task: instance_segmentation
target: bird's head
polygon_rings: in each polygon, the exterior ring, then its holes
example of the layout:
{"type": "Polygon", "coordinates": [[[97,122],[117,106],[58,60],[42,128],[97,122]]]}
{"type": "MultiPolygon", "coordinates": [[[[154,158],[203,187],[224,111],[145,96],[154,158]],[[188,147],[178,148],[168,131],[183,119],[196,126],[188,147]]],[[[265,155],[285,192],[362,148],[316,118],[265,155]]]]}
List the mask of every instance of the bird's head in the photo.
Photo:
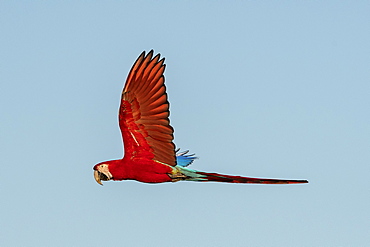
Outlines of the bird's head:
{"type": "Polygon", "coordinates": [[[101,185],[103,185],[101,181],[101,180],[106,181],[108,181],[112,179],[113,177],[109,170],[109,163],[107,162],[103,162],[98,164],[93,167],[94,173],[94,177],[97,183],[98,183],[101,185]]]}

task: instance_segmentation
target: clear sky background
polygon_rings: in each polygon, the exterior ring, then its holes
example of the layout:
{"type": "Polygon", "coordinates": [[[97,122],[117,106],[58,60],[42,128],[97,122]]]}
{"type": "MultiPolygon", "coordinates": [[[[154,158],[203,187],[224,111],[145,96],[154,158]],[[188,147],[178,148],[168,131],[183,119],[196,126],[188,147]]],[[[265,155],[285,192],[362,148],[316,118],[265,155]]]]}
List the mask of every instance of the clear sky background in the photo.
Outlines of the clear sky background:
{"type": "Polygon", "coordinates": [[[0,1],[0,151],[1,155],[0,210],[0,246],[260,246],[368,246],[370,239],[370,1],[0,1]],[[175,144],[196,154],[201,158],[192,165],[194,169],[238,175],[275,178],[308,179],[309,185],[252,185],[184,182],[153,185],[133,181],[107,182],[101,187],[94,181],[92,167],[98,162],[122,157],[123,151],[117,116],[121,91],[128,72],[139,54],[152,49],[166,57],[166,81],[171,107],[171,123],[175,129],[175,144]]]}

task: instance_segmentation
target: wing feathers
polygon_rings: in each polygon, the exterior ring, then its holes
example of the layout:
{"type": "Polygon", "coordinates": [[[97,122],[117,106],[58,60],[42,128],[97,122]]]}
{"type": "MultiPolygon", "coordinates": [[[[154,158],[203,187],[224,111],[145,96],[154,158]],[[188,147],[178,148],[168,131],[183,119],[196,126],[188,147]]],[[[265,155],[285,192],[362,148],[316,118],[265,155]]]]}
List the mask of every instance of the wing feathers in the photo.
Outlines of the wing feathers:
{"type": "Polygon", "coordinates": [[[153,98],[153,95],[158,94],[159,96],[163,95],[167,99],[166,95],[164,95],[166,90],[165,86],[163,85],[164,81],[163,77],[162,77],[156,82],[158,83],[151,88],[148,85],[148,87],[150,90],[145,91],[142,93],[143,97],[142,101],[144,102],[142,103],[147,103],[149,100],[149,104],[150,103],[156,100],[159,97],[153,98]],[[162,83],[162,87],[161,85],[162,83]]]}
{"type": "MultiPolygon", "coordinates": [[[[145,52],[142,52],[131,69],[129,73],[128,77],[126,81],[129,82],[131,82],[134,75],[135,75],[134,71],[138,69],[138,68],[141,64],[144,58],[145,54],[145,52]]],[[[126,83],[125,88],[129,86],[129,83],[126,83]]]]}
{"type": "Polygon", "coordinates": [[[169,116],[169,104],[167,100],[166,88],[164,84],[164,78],[163,74],[165,69],[164,58],[160,59],[160,54],[153,57],[153,51],[150,51],[146,56],[144,51],[138,58],[130,71],[122,93],[122,97],[119,118],[125,149],[125,155],[136,156],[152,153],[146,157],[174,166],[176,165],[175,146],[173,143],[173,129],[170,125],[169,116]],[[141,149],[145,150],[144,153],[141,149]]]}

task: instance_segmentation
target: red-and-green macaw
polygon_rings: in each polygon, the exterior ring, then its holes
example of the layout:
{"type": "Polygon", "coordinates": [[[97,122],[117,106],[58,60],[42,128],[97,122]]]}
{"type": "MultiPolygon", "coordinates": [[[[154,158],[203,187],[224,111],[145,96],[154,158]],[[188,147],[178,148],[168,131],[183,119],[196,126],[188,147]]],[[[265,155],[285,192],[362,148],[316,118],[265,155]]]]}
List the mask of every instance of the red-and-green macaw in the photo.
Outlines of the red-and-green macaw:
{"type": "Polygon", "coordinates": [[[292,180],[276,179],[254,178],[238,176],[233,176],[192,170],[187,167],[197,158],[193,155],[189,155],[188,151],[184,152],[177,151],[173,142],[173,129],[170,124],[169,117],[169,104],[167,97],[163,74],[165,69],[164,58],[160,59],[160,53],[153,57],[153,49],[146,55],[144,51],[138,58],[129,72],[122,94],[121,103],[119,110],[119,124],[122,134],[124,149],[124,157],[121,159],[102,162],[93,167],[95,180],[102,185],[101,181],[116,180],[135,180],[146,183],[156,183],[186,181],[241,183],[276,184],[287,184],[308,183],[308,180],[292,180]]]}

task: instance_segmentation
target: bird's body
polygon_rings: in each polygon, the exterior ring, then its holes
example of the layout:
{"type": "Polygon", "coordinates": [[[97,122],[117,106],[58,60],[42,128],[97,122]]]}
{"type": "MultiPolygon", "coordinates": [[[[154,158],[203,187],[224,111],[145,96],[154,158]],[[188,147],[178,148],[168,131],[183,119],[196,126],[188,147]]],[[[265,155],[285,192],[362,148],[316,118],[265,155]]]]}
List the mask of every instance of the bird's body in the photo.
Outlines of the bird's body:
{"type": "Polygon", "coordinates": [[[169,120],[169,108],[163,74],[165,68],[164,59],[159,60],[160,55],[153,56],[153,51],[150,51],[146,56],[144,51],[132,67],[123,90],[119,112],[119,123],[123,139],[125,154],[123,159],[102,162],[94,166],[94,176],[97,182],[102,185],[101,180],[105,181],[110,180],[135,180],[146,183],[153,183],[174,182],[183,180],[192,181],[200,181],[204,182],[209,181],[235,183],[289,184],[298,183],[306,183],[309,181],[303,180],[265,179],[226,175],[214,173],[201,172],[187,168],[196,158],[194,155],[188,155],[187,152],[178,152],[175,148],[173,141],[173,129],[170,125],[169,120]]]}
{"type": "Polygon", "coordinates": [[[114,180],[136,180],[141,182],[150,183],[154,183],[171,182],[171,178],[167,174],[172,174],[172,167],[145,158],[132,160],[125,158],[120,160],[115,160],[104,162],[102,163],[108,164],[110,173],[115,175],[111,178],[114,180]],[[137,168],[140,167],[140,169],[137,168]]]}

